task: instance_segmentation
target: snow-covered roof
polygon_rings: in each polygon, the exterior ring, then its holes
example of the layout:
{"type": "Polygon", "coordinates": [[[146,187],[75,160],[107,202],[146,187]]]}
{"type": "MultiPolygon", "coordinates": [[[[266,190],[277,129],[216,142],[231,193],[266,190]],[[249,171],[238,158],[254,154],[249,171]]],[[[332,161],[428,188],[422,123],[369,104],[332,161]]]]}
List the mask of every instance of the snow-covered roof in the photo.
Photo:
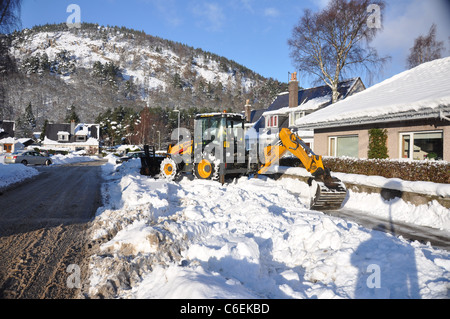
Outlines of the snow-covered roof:
{"type": "Polygon", "coordinates": [[[22,144],[19,140],[11,137],[7,137],[9,138],[5,138],[0,140],[0,144],[22,144]]]}
{"type": "Polygon", "coordinates": [[[448,57],[423,64],[413,69],[401,73],[374,86],[325,108],[297,120],[296,125],[305,128],[315,128],[339,126],[402,120],[439,117],[440,112],[450,112],[450,57],[448,57]]]}
{"type": "Polygon", "coordinates": [[[75,135],[78,136],[88,136],[89,132],[89,126],[84,124],[79,124],[75,129],[75,135]]]}
{"type": "Polygon", "coordinates": [[[303,101],[298,107],[284,107],[279,109],[263,112],[263,116],[280,114],[279,115],[285,114],[286,115],[292,112],[300,112],[304,111],[304,112],[317,110],[318,109],[331,101],[331,95],[324,95],[326,96],[321,96],[308,100],[303,101]]]}

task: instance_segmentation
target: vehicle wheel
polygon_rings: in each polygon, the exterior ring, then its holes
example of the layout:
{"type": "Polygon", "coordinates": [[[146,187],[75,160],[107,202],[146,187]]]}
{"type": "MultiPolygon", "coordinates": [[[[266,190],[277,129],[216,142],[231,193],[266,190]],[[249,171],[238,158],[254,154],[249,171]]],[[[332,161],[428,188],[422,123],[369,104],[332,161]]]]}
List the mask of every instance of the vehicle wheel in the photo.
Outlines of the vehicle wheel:
{"type": "Polygon", "coordinates": [[[161,162],[160,171],[160,177],[170,180],[173,180],[177,174],[177,166],[174,160],[170,158],[166,158],[161,162]]]}
{"type": "Polygon", "coordinates": [[[47,160],[45,163],[46,166],[50,166],[52,164],[51,160],[47,160]]]}
{"type": "Polygon", "coordinates": [[[24,159],[21,163],[26,166],[28,165],[28,162],[25,160],[24,159]]]}
{"type": "Polygon", "coordinates": [[[197,178],[202,179],[212,179],[215,169],[214,164],[209,161],[210,160],[204,159],[201,162],[196,164],[195,167],[194,171],[197,178]]]}

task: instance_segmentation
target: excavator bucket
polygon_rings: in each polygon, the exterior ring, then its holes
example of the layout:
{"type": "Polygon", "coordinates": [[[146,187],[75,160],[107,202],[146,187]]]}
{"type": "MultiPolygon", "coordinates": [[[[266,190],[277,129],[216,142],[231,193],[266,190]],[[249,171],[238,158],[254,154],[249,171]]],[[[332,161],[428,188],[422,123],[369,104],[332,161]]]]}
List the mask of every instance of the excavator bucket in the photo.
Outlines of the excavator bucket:
{"type": "Polygon", "coordinates": [[[310,209],[323,211],[326,210],[336,210],[340,209],[347,195],[347,190],[344,184],[338,179],[329,175],[324,177],[311,178],[309,182],[310,187],[311,191],[311,202],[310,209]]]}

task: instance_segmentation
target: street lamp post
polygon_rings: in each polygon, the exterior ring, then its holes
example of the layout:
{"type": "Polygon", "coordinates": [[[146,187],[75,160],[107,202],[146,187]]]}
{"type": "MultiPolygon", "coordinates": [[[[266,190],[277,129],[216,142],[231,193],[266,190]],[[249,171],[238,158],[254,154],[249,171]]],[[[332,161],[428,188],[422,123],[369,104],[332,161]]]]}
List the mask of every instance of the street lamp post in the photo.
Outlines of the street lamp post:
{"type": "Polygon", "coordinates": [[[157,131],[158,135],[158,151],[162,150],[161,149],[160,133],[160,132],[161,131],[157,131]]]}
{"type": "Polygon", "coordinates": [[[178,141],[178,145],[180,142],[179,138],[180,130],[179,132],[180,128],[180,110],[175,110],[173,111],[178,113],[178,127],[177,131],[178,141]]]}

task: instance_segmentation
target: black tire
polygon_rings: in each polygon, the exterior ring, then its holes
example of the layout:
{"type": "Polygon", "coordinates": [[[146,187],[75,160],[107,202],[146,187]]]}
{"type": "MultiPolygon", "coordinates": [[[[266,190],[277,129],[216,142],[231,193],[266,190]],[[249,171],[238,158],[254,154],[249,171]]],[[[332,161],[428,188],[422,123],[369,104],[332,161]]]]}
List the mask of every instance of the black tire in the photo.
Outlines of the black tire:
{"type": "Polygon", "coordinates": [[[52,161],[51,160],[47,160],[45,163],[46,166],[50,166],[52,163],[52,161]]]}
{"type": "Polygon", "coordinates": [[[26,166],[28,165],[28,162],[26,160],[22,160],[21,164],[22,164],[26,166]]]}

